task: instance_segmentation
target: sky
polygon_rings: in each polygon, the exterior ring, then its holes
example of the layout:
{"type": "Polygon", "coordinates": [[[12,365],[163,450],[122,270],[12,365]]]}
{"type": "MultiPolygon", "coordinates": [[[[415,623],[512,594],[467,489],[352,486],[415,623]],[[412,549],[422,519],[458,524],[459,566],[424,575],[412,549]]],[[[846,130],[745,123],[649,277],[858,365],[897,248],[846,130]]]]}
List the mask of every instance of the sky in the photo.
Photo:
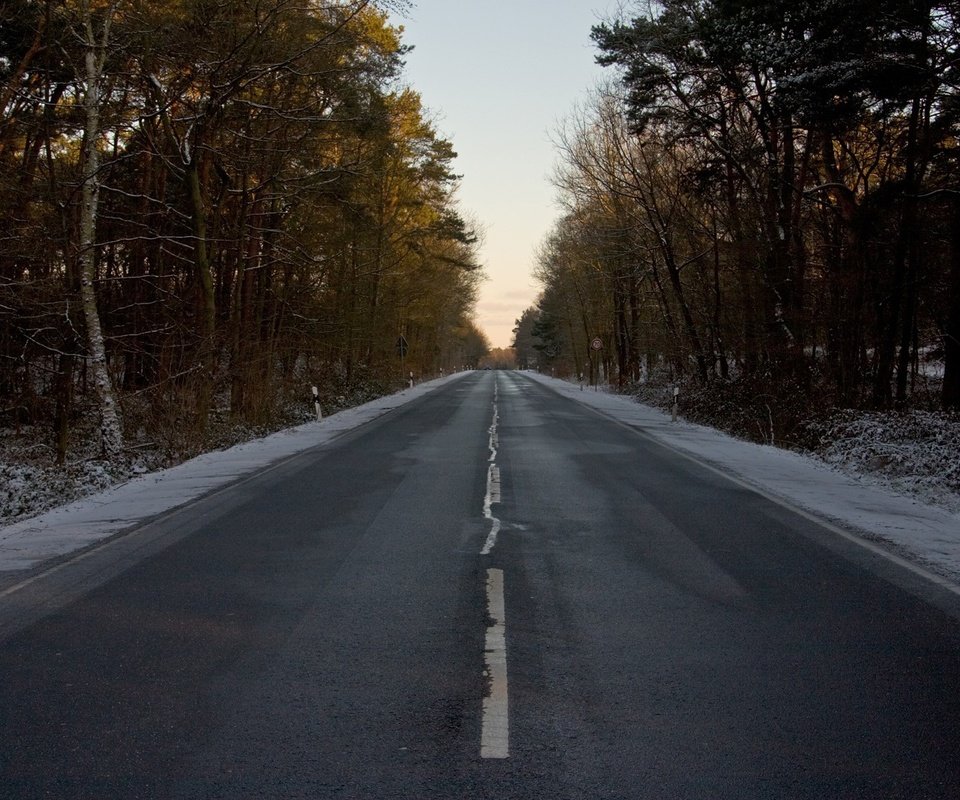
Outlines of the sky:
{"type": "Polygon", "coordinates": [[[536,251],[559,215],[550,178],[557,157],[551,138],[559,126],[603,76],[604,70],[595,64],[595,50],[590,39],[591,27],[611,15],[620,4],[608,0],[416,0],[408,12],[393,15],[393,23],[405,27],[403,42],[415,48],[406,58],[405,82],[418,91],[440,134],[451,141],[458,155],[454,168],[462,177],[459,195],[461,211],[485,231],[479,256],[488,277],[481,290],[476,320],[494,348],[512,345],[512,329],[523,310],[535,303],[539,289],[532,275],[536,251]]]}

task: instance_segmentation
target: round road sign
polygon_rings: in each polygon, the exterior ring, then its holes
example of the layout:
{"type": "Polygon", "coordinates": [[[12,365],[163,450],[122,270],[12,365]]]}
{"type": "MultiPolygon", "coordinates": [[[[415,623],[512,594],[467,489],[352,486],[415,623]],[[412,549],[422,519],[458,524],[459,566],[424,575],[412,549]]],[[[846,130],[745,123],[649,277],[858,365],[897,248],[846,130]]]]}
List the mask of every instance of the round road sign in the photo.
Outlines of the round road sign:
{"type": "Polygon", "coordinates": [[[600,338],[594,338],[591,343],[591,348],[597,351],[602,350],[603,344],[600,338]]]}

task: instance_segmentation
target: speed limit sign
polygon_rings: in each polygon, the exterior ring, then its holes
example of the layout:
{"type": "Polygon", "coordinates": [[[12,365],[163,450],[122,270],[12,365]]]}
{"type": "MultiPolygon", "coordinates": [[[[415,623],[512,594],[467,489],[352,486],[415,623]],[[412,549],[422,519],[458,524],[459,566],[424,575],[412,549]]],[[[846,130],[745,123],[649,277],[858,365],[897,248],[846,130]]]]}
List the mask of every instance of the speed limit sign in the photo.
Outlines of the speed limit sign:
{"type": "Polygon", "coordinates": [[[594,338],[591,343],[591,348],[596,351],[602,350],[603,344],[600,338],[594,338]]]}

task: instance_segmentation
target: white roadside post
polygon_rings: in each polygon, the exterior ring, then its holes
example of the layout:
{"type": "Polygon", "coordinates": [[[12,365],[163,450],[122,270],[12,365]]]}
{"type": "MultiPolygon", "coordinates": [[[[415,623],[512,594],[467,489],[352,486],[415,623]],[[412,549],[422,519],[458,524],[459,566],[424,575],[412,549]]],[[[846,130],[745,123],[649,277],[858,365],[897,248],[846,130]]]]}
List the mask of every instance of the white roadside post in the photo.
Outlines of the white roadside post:
{"type": "Polygon", "coordinates": [[[600,369],[601,367],[599,355],[603,347],[603,342],[599,337],[595,337],[592,341],[590,347],[593,353],[597,355],[597,362],[595,368],[594,367],[593,358],[591,354],[591,367],[593,374],[595,392],[599,390],[598,386],[600,378],[600,369]]]}
{"type": "Polygon", "coordinates": [[[409,388],[414,388],[414,376],[412,371],[410,371],[409,376],[409,388]]]}
{"type": "Polygon", "coordinates": [[[678,412],[678,398],[680,391],[679,387],[674,387],[673,394],[672,417],[672,422],[677,422],[678,412]]]}
{"type": "Polygon", "coordinates": [[[314,404],[318,422],[322,419],[322,414],[319,396],[318,387],[316,386],[312,386],[312,391],[314,404]]]}

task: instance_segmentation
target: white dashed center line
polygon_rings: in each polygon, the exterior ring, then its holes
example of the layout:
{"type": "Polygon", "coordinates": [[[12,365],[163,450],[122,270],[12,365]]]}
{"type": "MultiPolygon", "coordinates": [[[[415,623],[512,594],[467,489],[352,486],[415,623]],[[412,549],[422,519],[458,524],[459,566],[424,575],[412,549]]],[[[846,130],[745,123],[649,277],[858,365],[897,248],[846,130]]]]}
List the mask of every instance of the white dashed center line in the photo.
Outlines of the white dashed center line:
{"type": "Polygon", "coordinates": [[[500,503],[500,471],[495,461],[499,444],[498,431],[499,420],[498,405],[498,390],[495,384],[492,424],[489,429],[489,448],[490,452],[486,491],[483,510],[484,517],[490,521],[491,527],[489,534],[481,551],[481,555],[489,555],[496,543],[501,527],[501,521],[492,514],[492,505],[500,503]]]}
{"type": "Polygon", "coordinates": [[[485,675],[489,683],[488,693],[483,702],[481,741],[481,759],[504,759],[509,757],[509,721],[505,613],[503,577],[503,570],[489,569],[487,573],[487,597],[488,613],[491,621],[486,631],[485,652],[485,675]]]}

